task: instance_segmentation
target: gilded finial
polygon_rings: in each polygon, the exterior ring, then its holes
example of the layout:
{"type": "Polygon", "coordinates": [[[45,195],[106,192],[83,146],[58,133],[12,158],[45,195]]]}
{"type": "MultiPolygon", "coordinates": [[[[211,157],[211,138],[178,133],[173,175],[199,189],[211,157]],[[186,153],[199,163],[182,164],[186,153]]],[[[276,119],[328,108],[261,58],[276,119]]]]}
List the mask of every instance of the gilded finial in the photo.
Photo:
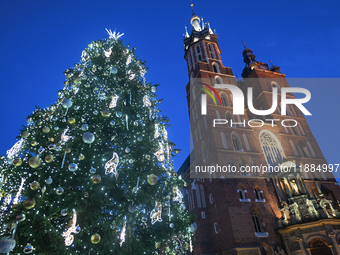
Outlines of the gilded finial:
{"type": "Polygon", "coordinates": [[[193,14],[194,15],[195,15],[193,6],[194,6],[192,2],[192,0],[191,1],[191,6],[193,14]]]}
{"type": "Polygon", "coordinates": [[[270,62],[273,68],[273,66],[274,66],[272,62],[272,60],[270,60],[270,62]]]}
{"type": "Polygon", "coordinates": [[[245,49],[246,49],[245,42],[242,40],[241,40],[243,44],[245,49]]]}

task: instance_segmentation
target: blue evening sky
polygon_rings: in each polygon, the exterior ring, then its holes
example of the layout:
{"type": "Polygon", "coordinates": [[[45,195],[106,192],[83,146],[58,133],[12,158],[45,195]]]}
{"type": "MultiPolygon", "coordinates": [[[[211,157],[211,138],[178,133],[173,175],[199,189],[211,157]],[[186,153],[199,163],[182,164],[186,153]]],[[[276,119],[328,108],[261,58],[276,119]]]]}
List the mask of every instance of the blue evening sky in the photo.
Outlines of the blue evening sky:
{"type": "MultiPolygon", "coordinates": [[[[189,135],[189,119],[187,107],[185,87],[188,81],[186,64],[184,58],[183,36],[185,24],[191,32],[190,22],[191,14],[190,0],[153,1],[147,0],[143,1],[65,0],[52,1],[30,0],[2,0],[0,4],[0,83],[1,87],[0,96],[1,107],[0,112],[0,154],[3,155],[15,142],[21,126],[27,117],[37,106],[46,107],[55,102],[58,90],[62,88],[65,79],[63,72],[79,61],[83,49],[93,40],[98,40],[107,37],[105,27],[125,34],[122,38],[125,43],[137,48],[136,52],[139,58],[146,61],[149,68],[148,81],[161,84],[157,95],[164,100],[161,106],[162,113],[170,118],[171,127],[169,131],[169,137],[182,151],[174,161],[177,170],[190,152],[189,135]]],[[[224,65],[230,67],[239,77],[244,66],[242,55],[243,46],[241,40],[254,51],[257,60],[278,65],[288,78],[330,78],[339,77],[340,35],[339,1],[294,0],[282,1],[216,0],[212,1],[194,0],[196,14],[211,24],[212,29],[216,29],[218,35],[224,65]]],[[[340,164],[340,159],[338,155],[339,140],[339,100],[340,84],[326,85],[313,82],[308,88],[312,94],[312,100],[305,106],[314,115],[306,118],[329,164],[340,164]]]]}

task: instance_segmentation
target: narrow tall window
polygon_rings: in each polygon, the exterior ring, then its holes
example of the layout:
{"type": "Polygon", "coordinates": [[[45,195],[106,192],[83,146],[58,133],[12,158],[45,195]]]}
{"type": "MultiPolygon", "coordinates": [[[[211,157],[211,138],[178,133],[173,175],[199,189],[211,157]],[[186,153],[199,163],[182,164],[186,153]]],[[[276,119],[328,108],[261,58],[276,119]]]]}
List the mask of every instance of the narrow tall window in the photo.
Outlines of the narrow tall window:
{"type": "Polygon", "coordinates": [[[198,61],[202,61],[202,57],[200,48],[198,45],[196,48],[197,55],[198,57],[198,61]]]}
{"type": "Polygon", "coordinates": [[[216,84],[223,84],[223,81],[221,77],[215,77],[216,84]]]}
{"type": "Polygon", "coordinates": [[[212,64],[213,70],[215,73],[220,73],[218,65],[215,63],[212,64]]]}
{"type": "Polygon", "coordinates": [[[201,195],[202,207],[205,208],[206,208],[206,202],[205,197],[204,188],[202,184],[200,184],[200,191],[201,195]]]}
{"type": "Polygon", "coordinates": [[[215,57],[214,58],[214,53],[213,48],[211,44],[208,45],[208,46],[210,54],[210,57],[214,59],[215,57]]]}
{"type": "Polygon", "coordinates": [[[218,226],[216,222],[214,224],[214,228],[216,235],[218,232],[218,226]]]}
{"type": "Polygon", "coordinates": [[[227,124],[229,127],[232,127],[232,122],[234,122],[232,114],[229,112],[227,112],[225,116],[226,120],[228,121],[227,124]]]}
{"type": "Polygon", "coordinates": [[[259,217],[257,213],[254,211],[252,211],[252,217],[255,229],[255,232],[261,233],[265,232],[264,231],[263,227],[262,222],[259,217]]]}
{"type": "Polygon", "coordinates": [[[248,201],[246,193],[248,192],[242,187],[239,187],[238,190],[239,196],[239,200],[242,201],[248,201]]]}
{"type": "Polygon", "coordinates": [[[229,106],[229,103],[227,97],[225,93],[222,93],[221,96],[222,105],[225,106],[229,106]]]}
{"type": "Polygon", "coordinates": [[[264,200],[263,196],[263,192],[260,188],[256,187],[254,190],[255,196],[256,196],[256,200],[254,201],[259,202],[263,202],[264,200]]]}
{"type": "Polygon", "coordinates": [[[243,134],[243,138],[245,143],[245,146],[247,151],[251,151],[250,143],[249,142],[248,138],[246,134],[243,134]]]}
{"type": "Polygon", "coordinates": [[[295,156],[299,156],[298,152],[297,151],[293,141],[291,140],[290,139],[290,143],[293,150],[295,156]]]}
{"type": "Polygon", "coordinates": [[[232,136],[232,141],[234,148],[235,151],[241,151],[243,150],[242,147],[239,136],[235,133],[233,133],[232,136]]]}
{"type": "Polygon", "coordinates": [[[246,165],[242,159],[240,159],[239,162],[239,167],[240,175],[242,176],[246,176],[247,174],[245,171],[245,167],[246,165]]]}
{"type": "Polygon", "coordinates": [[[208,154],[207,153],[206,146],[204,142],[202,142],[202,158],[203,162],[205,162],[208,156],[207,157],[208,154]]]}
{"type": "Polygon", "coordinates": [[[275,82],[273,81],[271,82],[273,89],[274,87],[277,88],[277,94],[281,94],[280,86],[275,82]]]}
{"type": "Polygon", "coordinates": [[[224,132],[221,132],[221,135],[223,147],[224,149],[228,149],[228,146],[226,137],[224,132]]]}
{"type": "Polygon", "coordinates": [[[299,121],[297,125],[299,129],[301,134],[305,136],[306,134],[305,130],[304,129],[300,122],[299,121]]]}

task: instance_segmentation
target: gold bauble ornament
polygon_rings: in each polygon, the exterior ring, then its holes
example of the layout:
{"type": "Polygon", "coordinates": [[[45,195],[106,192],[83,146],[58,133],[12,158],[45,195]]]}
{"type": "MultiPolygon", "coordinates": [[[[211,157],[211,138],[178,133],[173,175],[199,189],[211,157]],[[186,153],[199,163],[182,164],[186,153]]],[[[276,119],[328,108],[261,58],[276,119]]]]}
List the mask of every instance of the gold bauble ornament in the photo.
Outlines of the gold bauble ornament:
{"type": "Polygon", "coordinates": [[[36,146],[37,144],[37,142],[33,140],[34,141],[32,141],[29,143],[33,146],[36,146]]]}
{"type": "Polygon", "coordinates": [[[148,160],[150,160],[151,156],[150,158],[150,155],[146,155],[145,158],[148,160]]]}
{"type": "Polygon", "coordinates": [[[66,153],[70,153],[71,151],[71,149],[70,148],[66,148],[65,151],[66,153]]]}
{"type": "Polygon", "coordinates": [[[53,142],[54,140],[55,139],[51,137],[50,139],[49,137],[49,141],[53,142]]]}
{"type": "Polygon", "coordinates": [[[44,127],[43,130],[44,133],[49,133],[50,132],[50,128],[48,127],[44,127]]]}
{"type": "Polygon", "coordinates": [[[30,135],[29,134],[28,131],[22,131],[21,133],[21,137],[26,138],[30,135]]]}
{"type": "Polygon", "coordinates": [[[75,118],[69,118],[68,122],[71,124],[75,124],[76,121],[75,118]]]}
{"type": "Polygon", "coordinates": [[[36,205],[36,201],[32,198],[33,199],[27,199],[23,202],[23,206],[27,209],[31,209],[36,205]]]}
{"type": "Polygon", "coordinates": [[[41,164],[41,158],[40,160],[39,156],[36,156],[29,159],[29,166],[33,168],[38,168],[41,164]]]}
{"type": "Polygon", "coordinates": [[[99,175],[93,175],[95,176],[91,176],[93,177],[91,178],[93,183],[95,184],[99,184],[97,183],[101,182],[101,176],[99,175]]]}
{"type": "Polygon", "coordinates": [[[21,158],[16,158],[13,160],[13,164],[16,166],[20,166],[22,163],[22,162],[21,158]]]}
{"type": "Polygon", "coordinates": [[[155,243],[155,248],[158,249],[160,248],[160,243],[158,242],[155,243]]]}
{"type": "Polygon", "coordinates": [[[82,154],[80,154],[79,157],[80,160],[84,160],[85,158],[86,157],[82,154]]]}
{"type": "Polygon", "coordinates": [[[38,121],[37,124],[40,125],[42,124],[42,121],[38,121]]]}
{"type": "Polygon", "coordinates": [[[147,182],[151,185],[155,185],[157,183],[158,179],[158,177],[156,175],[152,174],[151,174],[147,176],[147,182]]]}
{"type": "Polygon", "coordinates": [[[107,110],[105,110],[101,111],[101,113],[102,117],[107,118],[112,114],[107,110]]]}
{"type": "Polygon", "coordinates": [[[50,154],[46,156],[45,159],[46,162],[49,163],[53,162],[54,158],[54,156],[50,154]]]}
{"type": "Polygon", "coordinates": [[[35,181],[30,184],[30,188],[33,190],[37,190],[40,186],[40,183],[36,181],[35,181]]]}
{"type": "Polygon", "coordinates": [[[91,241],[94,245],[95,244],[99,243],[101,239],[100,235],[96,233],[97,234],[93,234],[91,237],[91,241]]]}

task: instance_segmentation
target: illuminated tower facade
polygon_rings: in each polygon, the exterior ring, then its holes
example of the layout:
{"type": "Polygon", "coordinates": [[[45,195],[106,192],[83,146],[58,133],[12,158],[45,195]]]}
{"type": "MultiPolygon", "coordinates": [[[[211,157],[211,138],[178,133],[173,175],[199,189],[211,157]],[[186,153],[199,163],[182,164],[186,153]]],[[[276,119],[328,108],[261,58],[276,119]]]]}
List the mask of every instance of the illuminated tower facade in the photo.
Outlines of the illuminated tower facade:
{"type": "MultiPolygon", "coordinates": [[[[186,87],[188,105],[191,124],[192,144],[192,152],[179,171],[191,183],[185,191],[188,209],[196,215],[197,230],[192,254],[245,254],[249,255],[256,254],[314,254],[340,254],[339,242],[340,232],[340,215],[339,210],[340,190],[314,137],[302,112],[294,105],[287,105],[286,115],[281,115],[280,99],[276,111],[267,116],[255,116],[245,103],[245,115],[233,115],[233,95],[229,89],[213,89],[216,84],[231,84],[243,91],[246,96],[250,86],[253,91],[252,102],[254,107],[261,110],[272,108],[274,87],[280,97],[282,88],[290,87],[279,66],[272,66],[256,60],[252,50],[245,47],[242,53],[245,64],[241,79],[236,79],[231,68],[223,65],[216,32],[211,29],[210,25],[203,22],[194,12],[191,19],[192,30],[190,35],[186,28],[184,37],[185,57],[187,64],[189,81],[186,87]],[[205,166],[218,166],[230,166],[237,171],[231,173],[207,174],[203,176],[195,173],[195,169],[201,169],[205,166]],[[270,166],[289,170],[272,173],[264,173],[260,171],[241,171],[241,169],[257,169],[261,166],[270,166]],[[213,126],[213,119],[225,120],[226,124],[213,126]],[[312,167],[325,166],[325,171],[313,171],[312,167]],[[202,107],[203,98],[207,99],[206,115],[202,107]]],[[[288,93],[287,98],[294,99],[294,94],[288,93]]]]}

